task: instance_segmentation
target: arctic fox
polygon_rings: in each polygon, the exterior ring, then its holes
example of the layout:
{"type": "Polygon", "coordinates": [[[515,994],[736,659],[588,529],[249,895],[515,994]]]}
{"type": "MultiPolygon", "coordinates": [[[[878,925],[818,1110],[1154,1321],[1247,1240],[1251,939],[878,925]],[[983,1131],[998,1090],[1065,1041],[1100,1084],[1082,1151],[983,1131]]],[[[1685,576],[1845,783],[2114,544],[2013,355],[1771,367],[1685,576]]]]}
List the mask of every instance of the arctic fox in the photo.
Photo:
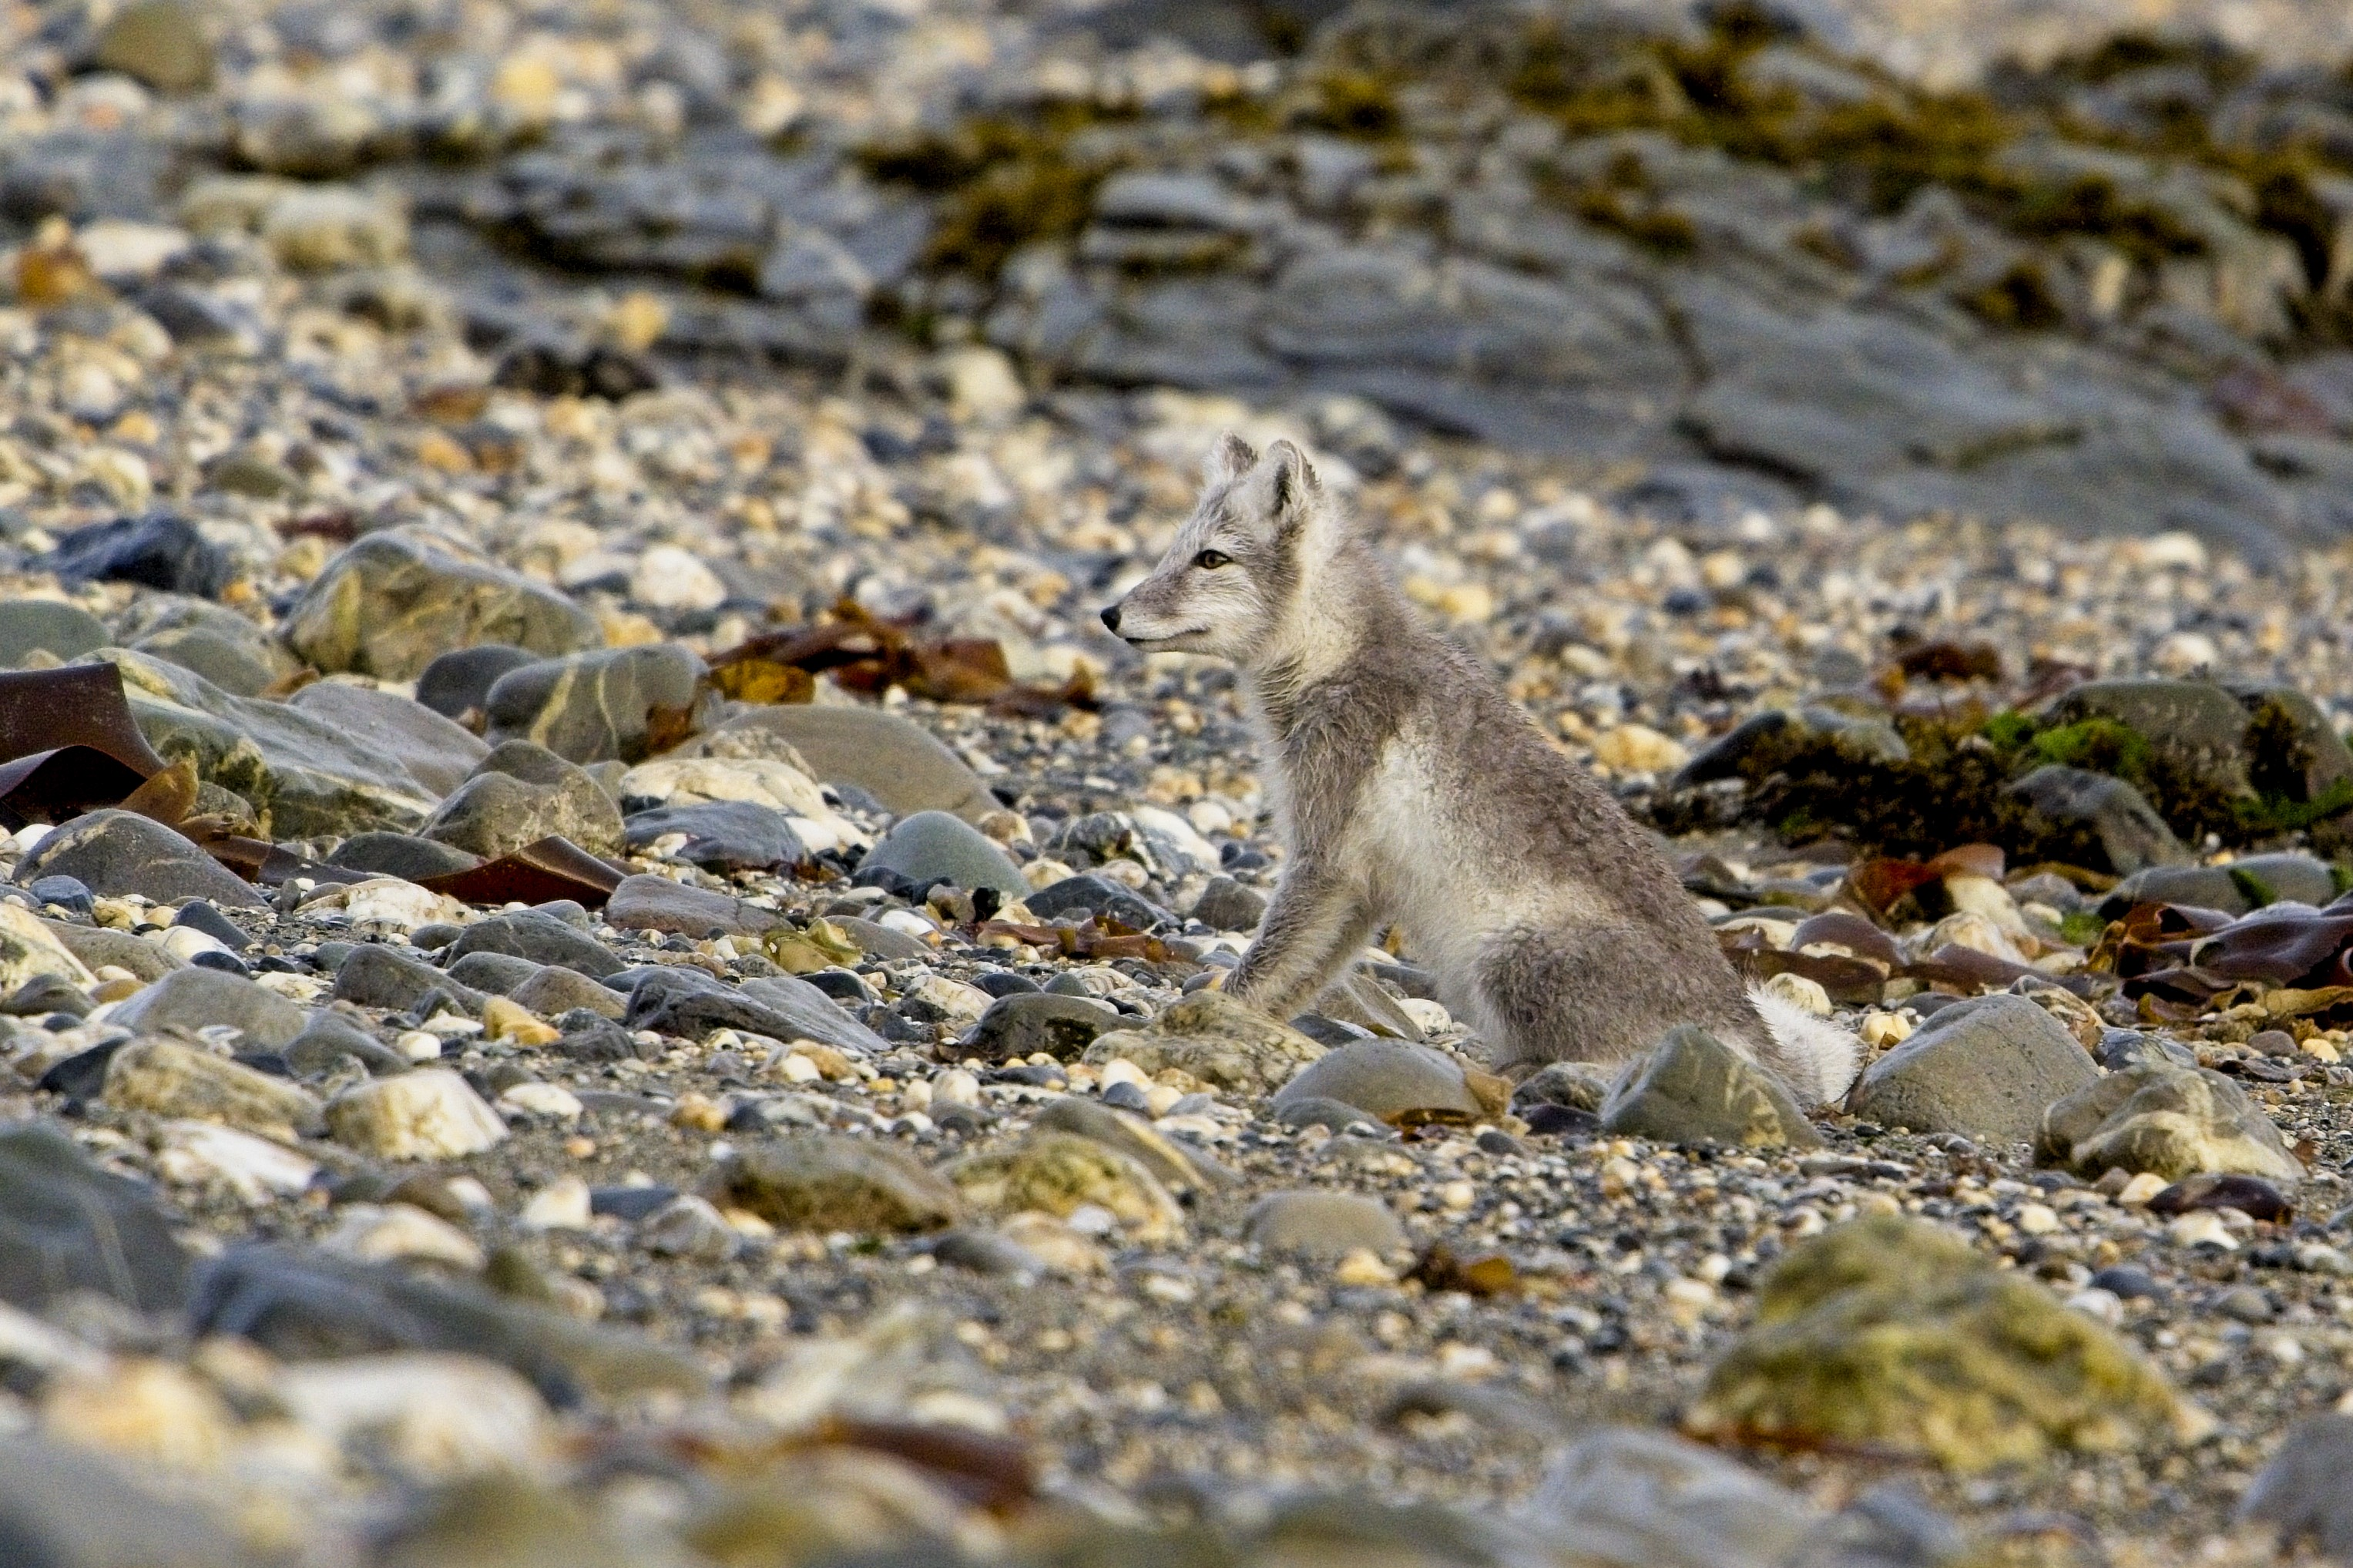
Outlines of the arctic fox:
{"type": "Polygon", "coordinates": [[[1409,953],[1434,975],[1445,1003],[1489,1044],[1498,1069],[1524,1070],[1553,1061],[1617,1062],[1647,1049],[1674,1024],[1697,1023],[1767,1066],[1804,1102],[1824,1104],[1843,1094],[1856,1073],[1859,1043],[1850,1033],[1741,982],[1652,840],[1584,772],[1555,750],[1485,669],[1419,624],[1371,545],[1356,533],[1296,446],[1277,440],[1263,457],[1229,434],[1209,454],[1201,499],[1157,567],[1101,618],[1134,647],[1223,656],[1241,669],[1262,744],[1267,787],[1289,859],[1259,934],[1228,984],[1236,998],[1280,1018],[1304,1009],[1385,924],[1399,927],[1409,953]]]}

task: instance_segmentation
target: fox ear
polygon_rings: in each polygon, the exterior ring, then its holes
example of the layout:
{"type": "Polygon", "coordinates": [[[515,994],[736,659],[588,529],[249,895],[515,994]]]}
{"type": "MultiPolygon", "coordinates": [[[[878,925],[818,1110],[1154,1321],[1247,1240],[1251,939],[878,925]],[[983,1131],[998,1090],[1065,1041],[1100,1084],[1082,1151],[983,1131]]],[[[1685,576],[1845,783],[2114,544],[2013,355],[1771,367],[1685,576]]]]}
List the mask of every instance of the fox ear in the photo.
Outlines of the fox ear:
{"type": "Polygon", "coordinates": [[[1308,515],[1321,491],[1320,482],[1303,452],[1289,440],[1279,440],[1267,450],[1265,464],[1264,514],[1279,532],[1289,532],[1308,515]]]}
{"type": "Polygon", "coordinates": [[[1204,484],[1212,486],[1231,482],[1250,471],[1259,462],[1259,454],[1235,433],[1229,431],[1222,434],[1213,445],[1205,461],[1204,484]]]}

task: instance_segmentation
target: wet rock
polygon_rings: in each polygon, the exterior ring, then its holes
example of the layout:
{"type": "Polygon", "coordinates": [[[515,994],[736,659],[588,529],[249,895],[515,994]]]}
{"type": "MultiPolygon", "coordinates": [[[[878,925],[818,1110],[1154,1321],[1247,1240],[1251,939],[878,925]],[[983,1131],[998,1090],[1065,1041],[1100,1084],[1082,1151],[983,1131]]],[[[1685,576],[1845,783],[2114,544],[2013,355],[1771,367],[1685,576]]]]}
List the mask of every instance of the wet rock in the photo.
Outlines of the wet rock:
{"type": "Polygon", "coordinates": [[[993,888],[1016,900],[1029,895],[1029,890],[1018,869],[997,844],[952,813],[941,810],[923,810],[903,818],[865,855],[860,870],[885,869],[920,885],[942,880],[960,889],[993,888]]]}
{"type": "Polygon", "coordinates": [[[539,910],[523,910],[486,919],[467,927],[452,947],[449,958],[459,960],[471,954],[507,954],[542,965],[558,965],[598,980],[619,972],[627,965],[603,944],[553,916],[539,910]]]}
{"type": "Polygon", "coordinates": [[[1715,1452],[1666,1433],[1612,1427],[1580,1437],[1548,1466],[1526,1508],[1527,1516],[1552,1538],[1577,1542],[1578,1551],[1599,1563],[1651,1568],[1775,1568],[1814,1560],[1797,1550],[1822,1522],[1823,1515],[1803,1499],[1715,1452]]]}
{"type": "Polygon", "coordinates": [[[610,759],[638,761],[649,752],[654,734],[682,725],[696,704],[705,669],[699,655],[675,643],[587,652],[525,665],[499,678],[486,697],[487,736],[492,742],[528,739],[569,760],[582,763],[610,759]]]}
{"type": "Polygon", "coordinates": [[[457,1073],[437,1068],[415,1071],[354,1086],[338,1096],[325,1107],[326,1126],[335,1140],[361,1152],[396,1160],[451,1159],[480,1151],[503,1139],[507,1129],[498,1116],[457,1073]]]}
{"type": "Polygon", "coordinates": [[[0,1299],[36,1311],[67,1293],[90,1289],[142,1312],[176,1311],[187,1294],[188,1259],[175,1235],[174,1224],[145,1186],[97,1168],[65,1134],[49,1126],[21,1122],[0,1125],[0,1299]]]}
{"type": "Polygon", "coordinates": [[[272,1050],[284,1046],[302,1032],[307,1021],[303,1009],[248,978],[217,970],[193,967],[172,971],[118,1005],[111,1016],[114,1022],[142,1033],[163,1033],[176,1029],[192,1033],[216,1026],[237,1030],[239,1050],[272,1050]]]}
{"type": "Polygon", "coordinates": [[[1699,1433],[1747,1440],[1856,1445],[1929,1457],[1957,1471],[2037,1460],[2052,1447],[2095,1451],[2133,1446],[2169,1433],[2183,1414],[2162,1376],[2124,1340],[2013,1271],[1997,1269],[1957,1235],[1920,1220],[1883,1214],[1853,1222],[1793,1246],[1760,1283],[1756,1325],[1717,1362],[1686,1425],[1699,1433]]]}
{"type": "Polygon", "coordinates": [[[15,598],[0,602],[0,668],[16,668],[35,651],[43,650],[68,662],[111,641],[104,623],[80,608],[55,600],[15,598]]]}
{"type": "Polygon", "coordinates": [[[608,794],[587,773],[526,743],[508,742],[496,748],[464,783],[448,796],[418,829],[419,834],[491,861],[549,836],[561,836],[594,854],[619,849],[624,833],[619,810],[608,794]],[[518,758],[517,747],[527,747],[539,757],[518,758]],[[527,774],[508,770],[526,767],[527,774]]]}
{"type": "Polygon", "coordinates": [[[217,598],[230,581],[234,566],[227,553],[203,537],[192,523],[175,514],[157,512],[85,526],[65,535],[43,565],[65,580],[124,582],[208,599],[217,598]]]}
{"type": "MultiPolygon", "coordinates": [[[[298,1086],[229,1060],[166,1040],[135,1040],[116,1051],[107,1064],[102,1094],[106,1103],[118,1108],[146,1111],[162,1116],[208,1120],[290,1143],[301,1131],[317,1128],[321,1109],[315,1097],[298,1086]]],[[[207,974],[213,971],[191,969],[181,973],[207,974]]]]}
{"type": "Polygon", "coordinates": [[[2081,856],[2088,865],[2127,875],[2151,866],[2169,866],[2188,859],[2189,854],[2137,788],[2126,781],[2106,775],[2053,764],[2036,768],[2009,787],[2009,792],[2026,802],[2042,821],[2038,830],[2044,838],[2077,842],[2098,853],[2081,856]]]}
{"type": "Polygon", "coordinates": [[[359,736],[437,799],[459,788],[490,753],[491,747],[477,736],[420,704],[390,693],[333,681],[321,681],[306,686],[290,699],[289,705],[351,735],[359,736]]]}
{"type": "Polygon", "coordinates": [[[491,643],[448,652],[434,658],[417,678],[417,702],[451,720],[486,713],[490,691],[506,673],[538,662],[540,655],[509,644],[491,643]]]}
{"type": "Polygon", "coordinates": [[[670,834],[684,834],[687,842],[670,853],[672,858],[716,871],[787,867],[807,858],[809,852],[794,830],[791,819],[773,808],[744,800],[658,808],[632,814],[625,821],[625,841],[629,848],[644,850],[670,834]]]}
{"type": "Polygon", "coordinates": [[[1121,1016],[1115,1010],[1090,999],[1035,992],[1002,997],[992,1003],[964,1038],[963,1048],[985,1061],[1018,1061],[1041,1052],[1063,1061],[1078,1060],[1099,1035],[1120,1025],[1121,1016]]]}
{"type": "Polygon", "coordinates": [[[347,671],[389,680],[413,679],[438,656],[453,649],[500,641],[551,657],[596,646],[603,641],[591,616],[553,591],[487,561],[462,556],[438,536],[394,530],[368,535],[332,559],[283,619],[283,634],[290,648],[312,666],[330,673],[347,671]]]}
{"type": "Polygon", "coordinates": [[[1891,1127],[1957,1134],[1982,1140],[2021,1141],[2034,1139],[2046,1106],[2094,1082],[2099,1075],[2083,1048],[2052,1015],[2023,997],[1999,995],[1956,1003],[1937,1011],[1918,1031],[1867,1068],[1848,1097],[1848,1107],[1854,1115],[1891,1127]]]}
{"type": "Polygon", "coordinates": [[[138,895],[163,903],[200,896],[224,907],[258,908],[264,902],[252,888],[175,831],[138,814],[108,809],[77,818],[48,835],[18,866],[16,875],[25,884],[47,875],[72,876],[100,895],[138,895]]]}
{"type": "Polygon", "coordinates": [[[1358,1040],[1332,1050],[1298,1071],[1272,1097],[1277,1112],[1293,1100],[1305,1098],[1332,1099],[1358,1108],[1378,1121],[1398,1124],[1417,1120],[1478,1121],[1490,1113],[1469,1086],[1461,1065],[1440,1052],[1398,1041],[1358,1040]]]}
{"type": "Polygon", "coordinates": [[[1098,1036],[1081,1060],[1096,1065],[1124,1058],[1148,1075],[1174,1066],[1214,1086],[1252,1096],[1271,1094],[1302,1067],[1324,1054],[1324,1048],[1296,1030],[1268,1018],[1216,991],[1200,991],[1169,1007],[1145,1030],[1119,1030],[1098,1036]]]}
{"type": "Polygon", "coordinates": [[[1408,1245],[1404,1230],[1387,1204],[1358,1193],[1313,1190],[1271,1192],[1253,1204],[1244,1220],[1243,1239],[1267,1252],[1291,1254],[1313,1259],[1335,1260],[1359,1249],[1387,1255],[1408,1245]]]}
{"type": "Polygon", "coordinates": [[[1029,895],[1027,904],[1035,915],[1050,919],[1069,916],[1103,915],[1140,929],[1150,929],[1168,918],[1168,915],[1119,883],[1092,873],[1070,876],[1029,895]]]}
{"type": "Polygon", "coordinates": [[[8,1543],[11,1562],[19,1568],[244,1568],[252,1556],[225,1524],[185,1499],[163,1496],[137,1478],[133,1468],[79,1444],[60,1443],[26,1431],[0,1437],[0,1540],[8,1543]]]}
{"type": "Polygon", "coordinates": [[[355,834],[344,840],[327,856],[326,864],[418,884],[433,876],[460,872],[480,863],[482,857],[438,842],[400,832],[376,831],[355,834]]]}
{"type": "Polygon", "coordinates": [[[780,1040],[809,1039],[844,1050],[878,1056],[887,1054],[886,1043],[848,1014],[818,988],[788,975],[754,979],[732,988],[699,970],[679,967],[642,971],[630,995],[625,1023],[633,1030],[648,1029],[697,1040],[714,1028],[727,1027],[765,1034],[780,1040]]]}
{"type": "Polygon", "coordinates": [[[978,775],[941,741],[910,719],[870,707],[764,706],[730,720],[680,749],[679,756],[764,756],[763,743],[787,745],[819,781],[852,784],[872,795],[894,814],[904,818],[924,810],[943,810],[971,823],[1002,809],[978,775]]]}
{"type": "Polygon", "coordinates": [[[754,936],[782,924],[782,917],[773,911],[761,909],[724,895],[691,887],[649,874],[625,878],[609,897],[605,913],[607,920],[620,930],[647,930],[687,936],[699,939],[715,935],[754,936]]]}
{"type": "Polygon", "coordinates": [[[1189,917],[1219,931],[1249,931],[1256,929],[1269,903],[1266,895],[1226,876],[1212,876],[1189,912],[1189,917]]]}
{"type": "Polygon", "coordinates": [[[1817,1147],[1822,1141],[1788,1091],[1769,1074],[1702,1028],[1684,1025],[1672,1030],[1646,1055],[1628,1064],[1615,1082],[1599,1112],[1605,1131],[1672,1143],[1713,1143],[1748,1148],[1817,1147]]]}
{"type": "Polygon", "coordinates": [[[970,1155],[951,1164],[942,1173],[978,1209],[1007,1215],[1033,1210],[1066,1219],[1085,1204],[1106,1210],[1139,1242],[1160,1245],[1179,1239],[1185,1232],[1183,1213],[1162,1183],[1142,1162],[1117,1147],[1075,1133],[1039,1128],[1013,1149],[970,1155]]]}
{"type": "Polygon", "coordinates": [[[2139,902],[2159,902],[2189,905],[2237,916],[2284,900],[2324,906],[2339,895],[2337,874],[2332,865],[2306,853],[2290,853],[2243,856],[2222,865],[2169,865],[2154,867],[2125,879],[2101,903],[2101,913],[2114,919],[2139,902]]]}
{"type": "Polygon", "coordinates": [[[2101,1077],[2052,1104],[2042,1118],[2035,1141],[2037,1158],[2094,1178],[2111,1169],[2152,1173],[2173,1181],[2200,1172],[2237,1173],[2263,1178],[2292,1188],[2303,1179],[2304,1170],[2274,1127],[2237,1084],[2215,1072],[2150,1062],[2101,1077]]]}
{"type": "Polygon", "coordinates": [[[2314,1540],[2330,1559],[2353,1557],[2353,1495],[2346,1485],[2353,1477],[2353,1416],[2333,1413],[2309,1417],[2290,1429],[2240,1501],[2237,1518],[2276,1527],[2284,1549],[2306,1539],[2314,1540]]]}
{"type": "Polygon", "coordinates": [[[741,1208],[778,1227],[869,1234],[935,1230],[956,1223],[964,1205],[955,1185],[894,1147],[828,1134],[799,1134],[765,1140],[738,1150],[715,1164],[703,1183],[702,1194],[719,1206],[741,1208]]]}

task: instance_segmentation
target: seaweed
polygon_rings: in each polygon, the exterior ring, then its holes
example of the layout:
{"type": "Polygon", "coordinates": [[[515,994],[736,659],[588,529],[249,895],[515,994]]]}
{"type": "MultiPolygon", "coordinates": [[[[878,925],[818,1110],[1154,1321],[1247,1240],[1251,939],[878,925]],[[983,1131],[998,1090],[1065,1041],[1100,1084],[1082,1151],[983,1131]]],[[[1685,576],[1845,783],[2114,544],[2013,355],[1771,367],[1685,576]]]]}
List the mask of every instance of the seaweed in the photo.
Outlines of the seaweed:
{"type": "Polygon", "coordinates": [[[963,273],[992,284],[1014,252],[1031,243],[1074,238],[1091,216],[1096,189],[1122,161],[1115,154],[1073,146],[1082,132],[1132,117],[1091,104],[1050,104],[1029,119],[994,116],[975,117],[947,132],[928,132],[858,149],[857,161],[869,176],[943,197],[921,260],[928,271],[963,273]]]}

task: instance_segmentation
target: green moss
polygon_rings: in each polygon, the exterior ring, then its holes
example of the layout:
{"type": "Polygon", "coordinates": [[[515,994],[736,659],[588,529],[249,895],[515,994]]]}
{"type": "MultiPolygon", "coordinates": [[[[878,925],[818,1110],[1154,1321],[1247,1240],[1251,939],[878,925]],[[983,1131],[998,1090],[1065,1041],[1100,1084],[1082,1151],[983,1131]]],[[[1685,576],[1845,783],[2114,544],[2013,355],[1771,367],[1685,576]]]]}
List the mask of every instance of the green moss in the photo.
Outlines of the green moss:
{"type": "Polygon", "coordinates": [[[2147,739],[2129,726],[2114,719],[2095,717],[2039,732],[2031,739],[2032,749],[2042,761],[2108,774],[2139,785],[2148,779],[2151,748],[2147,739]]]}
{"type": "Polygon", "coordinates": [[[1990,715],[1979,732],[1997,750],[2006,753],[2015,753],[2030,744],[2037,726],[2031,717],[2015,710],[2006,709],[1990,715]]]}
{"type": "Polygon", "coordinates": [[[2086,910],[2070,911],[2062,916],[2060,933],[2063,939],[2072,944],[2087,948],[2095,945],[2105,935],[2108,922],[2096,913],[2086,910]]]}

